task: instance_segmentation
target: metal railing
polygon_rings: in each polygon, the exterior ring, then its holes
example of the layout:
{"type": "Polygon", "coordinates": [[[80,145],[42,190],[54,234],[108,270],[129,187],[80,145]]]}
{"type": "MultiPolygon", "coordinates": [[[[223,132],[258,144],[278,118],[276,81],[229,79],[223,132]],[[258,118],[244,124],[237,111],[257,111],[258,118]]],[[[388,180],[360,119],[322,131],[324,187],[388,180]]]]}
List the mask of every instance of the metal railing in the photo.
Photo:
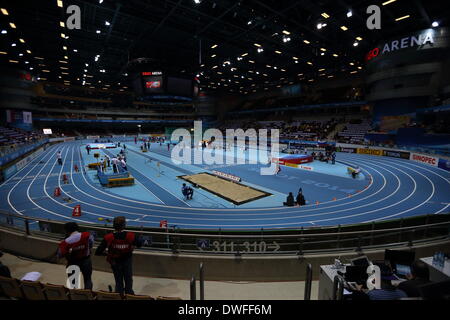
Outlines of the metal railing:
{"type": "MultiPolygon", "coordinates": [[[[302,255],[311,253],[351,251],[392,246],[413,246],[414,244],[437,240],[450,239],[450,214],[437,214],[380,222],[343,226],[312,228],[300,228],[284,230],[244,230],[240,231],[232,230],[190,230],[173,227],[165,228],[145,228],[131,227],[127,229],[142,236],[144,244],[141,250],[167,251],[175,254],[184,253],[234,255],[277,254],[293,254],[302,255]]],[[[55,239],[63,239],[65,222],[33,218],[0,211],[0,226],[22,232],[26,235],[35,235],[55,239]]],[[[96,241],[101,241],[106,234],[112,231],[112,227],[107,225],[90,224],[80,224],[80,230],[89,231],[93,234],[96,241]]]]}

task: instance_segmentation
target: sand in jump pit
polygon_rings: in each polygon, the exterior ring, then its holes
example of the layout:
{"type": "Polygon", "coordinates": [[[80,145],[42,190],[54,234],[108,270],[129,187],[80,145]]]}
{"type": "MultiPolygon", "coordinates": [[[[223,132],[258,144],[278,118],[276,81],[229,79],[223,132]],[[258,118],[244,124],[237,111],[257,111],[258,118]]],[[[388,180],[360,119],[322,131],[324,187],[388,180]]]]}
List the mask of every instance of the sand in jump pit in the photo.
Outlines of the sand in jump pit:
{"type": "Polygon", "coordinates": [[[243,204],[252,201],[271,195],[272,194],[247,186],[207,173],[193,174],[195,175],[180,176],[180,178],[193,184],[197,184],[201,188],[227,200],[237,205],[243,204]]]}

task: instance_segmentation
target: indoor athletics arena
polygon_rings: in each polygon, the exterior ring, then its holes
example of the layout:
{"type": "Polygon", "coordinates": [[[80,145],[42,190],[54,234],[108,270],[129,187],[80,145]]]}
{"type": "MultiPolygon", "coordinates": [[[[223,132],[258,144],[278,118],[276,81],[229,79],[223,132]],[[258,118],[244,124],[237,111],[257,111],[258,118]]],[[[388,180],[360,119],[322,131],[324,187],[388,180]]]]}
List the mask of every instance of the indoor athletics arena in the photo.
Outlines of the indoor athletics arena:
{"type": "Polygon", "coordinates": [[[374,300],[450,300],[450,50],[449,7],[442,1],[408,0],[298,0],[47,0],[43,1],[1,1],[0,33],[0,303],[15,300],[140,300],[181,319],[271,317],[284,310],[325,300],[355,301],[353,305],[366,305],[374,300]]]}

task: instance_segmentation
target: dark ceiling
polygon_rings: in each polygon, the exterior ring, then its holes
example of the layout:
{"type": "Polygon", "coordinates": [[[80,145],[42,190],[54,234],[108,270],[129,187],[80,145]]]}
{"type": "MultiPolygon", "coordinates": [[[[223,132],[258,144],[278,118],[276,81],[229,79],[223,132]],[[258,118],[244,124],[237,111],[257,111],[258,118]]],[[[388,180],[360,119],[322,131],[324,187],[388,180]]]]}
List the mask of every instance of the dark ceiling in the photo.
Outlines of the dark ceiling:
{"type": "Polygon", "coordinates": [[[301,81],[313,81],[320,77],[334,77],[362,72],[364,68],[364,55],[378,42],[395,36],[430,27],[433,21],[438,21],[441,26],[447,26],[450,9],[444,5],[447,1],[413,0],[398,0],[383,6],[387,0],[304,0],[298,1],[276,0],[201,0],[199,4],[192,0],[102,0],[62,0],[63,8],[58,7],[58,0],[18,1],[1,1],[1,8],[8,10],[8,15],[0,14],[0,29],[8,32],[0,34],[1,63],[11,64],[10,60],[17,61],[19,66],[24,69],[33,68],[34,75],[56,82],[69,80],[72,85],[81,85],[84,80],[89,87],[103,88],[106,84],[110,88],[119,89],[127,85],[126,66],[129,61],[142,57],[160,60],[161,68],[194,76],[199,74],[201,83],[205,88],[238,92],[248,92],[301,81]],[[81,30],[70,30],[60,26],[60,21],[65,22],[69,15],[64,12],[67,6],[75,4],[81,8],[81,30]],[[366,8],[374,3],[382,8],[382,30],[368,30],[366,26],[366,8]],[[317,23],[327,23],[326,27],[318,30],[317,23]],[[395,18],[410,15],[407,19],[396,22],[395,18]],[[291,37],[289,42],[283,42],[283,36],[291,37]],[[258,43],[264,51],[258,54],[258,43]],[[70,38],[63,40],[61,32],[70,38]],[[349,27],[347,31],[342,31],[341,26],[349,27]],[[328,14],[330,18],[323,18],[322,13],[328,14]],[[15,29],[10,26],[10,21],[16,25],[15,29]],[[350,9],[353,16],[346,17],[350,9]],[[95,55],[101,55],[96,62],[95,55]]]}

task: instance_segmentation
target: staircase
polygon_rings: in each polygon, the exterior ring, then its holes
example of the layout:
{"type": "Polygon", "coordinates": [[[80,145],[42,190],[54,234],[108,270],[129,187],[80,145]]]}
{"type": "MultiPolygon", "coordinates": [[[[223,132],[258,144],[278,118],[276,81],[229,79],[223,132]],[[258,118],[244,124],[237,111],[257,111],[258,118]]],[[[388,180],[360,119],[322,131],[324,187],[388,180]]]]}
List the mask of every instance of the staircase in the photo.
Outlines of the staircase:
{"type": "Polygon", "coordinates": [[[328,141],[332,140],[336,140],[334,138],[337,133],[343,131],[346,125],[346,123],[340,123],[338,124],[337,124],[334,130],[330,132],[328,136],[327,135],[327,139],[328,141]]]}

